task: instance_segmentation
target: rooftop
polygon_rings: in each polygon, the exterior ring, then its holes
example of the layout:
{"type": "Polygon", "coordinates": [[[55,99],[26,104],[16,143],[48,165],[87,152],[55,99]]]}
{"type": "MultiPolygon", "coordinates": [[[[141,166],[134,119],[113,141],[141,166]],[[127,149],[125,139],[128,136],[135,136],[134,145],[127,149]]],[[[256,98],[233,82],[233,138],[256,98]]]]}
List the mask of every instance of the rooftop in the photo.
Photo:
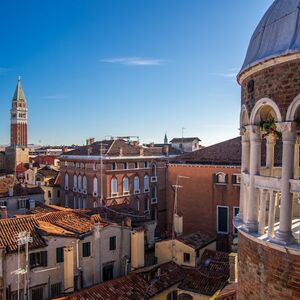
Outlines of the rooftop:
{"type": "Polygon", "coordinates": [[[216,263],[220,263],[224,265],[224,270],[220,270],[217,275],[208,263],[207,267],[191,268],[181,267],[173,262],[167,262],[159,265],[155,265],[137,270],[130,273],[126,276],[99,284],[89,288],[84,289],[58,299],[73,300],[90,299],[88,300],[109,299],[132,300],[149,299],[178,284],[180,289],[200,294],[211,296],[226,285],[229,277],[229,267],[228,254],[217,252],[205,250],[204,254],[208,255],[214,259],[216,263]]]}
{"type": "Polygon", "coordinates": [[[174,143],[188,143],[192,142],[196,140],[199,142],[202,141],[197,137],[185,137],[181,138],[174,138],[169,142],[174,143]]]}
{"type": "Polygon", "coordinates": [[[202,233],[198,231],[198,232],[193,233],[186,235],[177,237],[176,239],[191,247],[195,249],[200,249],[215,241],[216,239],[216,237],[211,236],[207,234],[202,233]]]}

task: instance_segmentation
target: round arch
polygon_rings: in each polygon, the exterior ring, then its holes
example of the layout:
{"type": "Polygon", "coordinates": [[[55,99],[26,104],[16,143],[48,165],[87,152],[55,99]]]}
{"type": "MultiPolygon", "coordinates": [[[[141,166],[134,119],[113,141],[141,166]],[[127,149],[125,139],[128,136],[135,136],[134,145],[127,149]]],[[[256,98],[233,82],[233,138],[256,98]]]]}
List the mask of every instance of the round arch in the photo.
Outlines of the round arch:
{"type": "Polygon", "coordinates": [[[244,103],[241,108],[240,115],[240,127],[244,126],[249,124],[249,114],[247,109],[244,103]]]}
{"type": "Polygon", "coordinates": [[[263,98],[256,102],[256,103],[251,113],[250,118],[250,124],[253,124],[254,126],[257,116],[257,115],[263,107],[265,107],[269,106],[274,112],[276,117],[276,121],[281,122],[282,120],[281,114],[279,109],[276,103],[272,100],[268,98],[263,98]]]}
{"type": "Polygon", "coordinates": [[[300,107],[300,94],[298,94],[294,99],[290,105],[289,105],[286,116],[286,121],[294,121],[296,116],[297,111],[300,107]]]}

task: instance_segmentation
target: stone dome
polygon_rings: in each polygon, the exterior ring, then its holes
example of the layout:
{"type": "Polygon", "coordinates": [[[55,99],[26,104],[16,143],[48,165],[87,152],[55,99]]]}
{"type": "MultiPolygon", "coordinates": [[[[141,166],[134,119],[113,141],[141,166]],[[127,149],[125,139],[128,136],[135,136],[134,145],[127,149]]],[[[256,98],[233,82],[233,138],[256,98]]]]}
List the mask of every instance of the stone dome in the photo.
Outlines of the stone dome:
{"type": "Polygon", "coordinates": [[[275,0],[263,17],[257,27],[251,39],[243,66],[240,73],[257,64],[272,58],[297,52],[300,52],[300,0],[275,0]]]}

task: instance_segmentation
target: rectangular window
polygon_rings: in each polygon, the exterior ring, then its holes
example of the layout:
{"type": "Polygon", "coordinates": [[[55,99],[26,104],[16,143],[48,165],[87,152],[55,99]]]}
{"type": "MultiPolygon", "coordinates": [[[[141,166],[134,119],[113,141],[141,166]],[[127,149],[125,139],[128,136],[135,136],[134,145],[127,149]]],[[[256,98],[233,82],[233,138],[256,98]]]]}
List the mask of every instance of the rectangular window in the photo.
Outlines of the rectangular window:
{"type": "Polygon", "coordinates": [[[183,254],[184,262],[185,263],[190,263],[190,254],[189,253],[185,253],[183,254]]]}
{"type": "Polygon", "coordinates": [[[228,206],[217,206],[217,232],[219,233],[228,234],[228,223],[229,217],[228,215],[229,211],[228,206]]]}
{"type": "Polygon", "coordinates": [[[116,236],[112,236],[114,237],[110,237],[109,242],[109,250],[116,250],[116,236]]]}
{"type": "Polygon", "coordinates": [[[60,248],[56,248],[56,262],[58,263],[62,263],[64,260],[64,247],[58,247],[60,248]]]}
{"type": "Polygon", "coordinates": [[[148,168],[148,162],[146,160],[144,163],[144,168],[148,168]]]}
{"type": "Polygon", "coordinates": [[[89,257],[91,254],[91,243],[89,242],[84,243],[82,245],[83,257],[89,257]]]}
{"type": "Polygon", "coordinates": [[[241,179],[241,175],[239,174],[233,174],[232,177],[232,184],[235,185],[240,185],[241,179]]]}
{"type": "Polygon", "coordinates": [[[60,190],[57,190],[57,198],[60,198],[60,190]]]}
{"type": "Polygon", "coordinates": [[[39,251],[41,252],[30,253],[29,257],[29,261],[30,267],[31,269],[37,267],[43,266],[46,267],[47,265],[47,251],[39,251]]]}
{"type": "MultiPolygon", "coordinates": [[[[171,292],[167,295],[167,300],[177,300],[178,298],[177,291],[176,290],[171,292]]],[[[181,298],[184,299],[186,298],[181,298]]]]}
{"type": "Polygon", "coordinates": [[[62,287],[62,283],[60,282],[58,283],[52,284],[51,287],[51,298],[53,298],[59,296],[61,293],[62,287]]]}
{"type": "MultiPolygon", "coordinates": [[[[233,210],[233,215],[234,217],[238,215],[239,211],[239,207],[234,207],[233,210]]],[[[234,235],[237,235],[238,232],[236,228],[233,226],[233,231],[234,235]]]]}

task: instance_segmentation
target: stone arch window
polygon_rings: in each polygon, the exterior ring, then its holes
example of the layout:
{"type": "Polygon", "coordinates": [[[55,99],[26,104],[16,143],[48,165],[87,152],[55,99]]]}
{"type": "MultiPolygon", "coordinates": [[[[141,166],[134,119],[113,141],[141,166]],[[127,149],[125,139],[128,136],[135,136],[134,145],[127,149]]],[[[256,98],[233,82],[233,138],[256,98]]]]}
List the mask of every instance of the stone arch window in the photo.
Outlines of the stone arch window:
{"type": "Polygon", "coordinates": [[[149,211],[149,205],[150,207],[149,202],[149,198],[147,197],[145,198],[144,199],[144,213],[148,213],[149,211]]]}
{"type": "Polygon", "coordinates": [[[156,165],[157,164],[153,163],[151,169],[151,173],[152,177],[156,177],[156,165]]]}
{"type": "Polygon", "coordinates": [[[149,187],[149,177],[150,176],[146,175],[144,177],[144,192],[149,192],[150,188],[149,187]]]}
{"type": "Polygon", "coordinates": [[[127,176],[126,175],[123,179],[123,194],[127,194],[125,195],[129,194],[129,180],[127,176]]]}
{"type": "Polygon", "coordinates": [[[87,190],[87,178],[84,174],[83,179],[83,192],[85,192],[86,194],[87,190]]]}
{"type": "Polygon", "coordinates": [[[81,191],[82,189],[82,177],[80,174],[78,177],[78,191],[81,191]]]}
{"type": "Polygon", "coordinates": [[[134,193],[139,193],[140,192],[139,183],[139,177],[136,175],[134,178],[134,193]]]}
{"type": "Polygon", "coordinates": [[[65,189],[68,190],[69,188],[69,177],[68,173],[65,173],[65,189]]]}
{"type": "Polygon", "coordinates": [[[140,211],[139,210],[140,206],[139,208],[140,205],[138,196],[137,198],[136,196],[133,202],[133,207],[136,211],[140,211]]]}
{"type": "Polygon", "coordinates": [[[151,203],[153,204],[157,203],[157,188],[156,186],[152,186],[151,191],[151,203]]]}
{"type": "Polygon", "coordinates": [[[73,190],[76,191],[77,191],[78,183],[77,179],[77,175],[75,174],[74,173],[73,180],[73,190]]]}
{"type": "Polygon", "coordinates": [[[114,197],[118,195],[118,182],[116,178],[112,178],[111,181],[111,196],[114,197]]]}
{"type": "Polygon", "coordinates": [[[93,196],[97,196],[98,194],[98,181],[97,177],[94,177],[93,182],[93,196]]]}

